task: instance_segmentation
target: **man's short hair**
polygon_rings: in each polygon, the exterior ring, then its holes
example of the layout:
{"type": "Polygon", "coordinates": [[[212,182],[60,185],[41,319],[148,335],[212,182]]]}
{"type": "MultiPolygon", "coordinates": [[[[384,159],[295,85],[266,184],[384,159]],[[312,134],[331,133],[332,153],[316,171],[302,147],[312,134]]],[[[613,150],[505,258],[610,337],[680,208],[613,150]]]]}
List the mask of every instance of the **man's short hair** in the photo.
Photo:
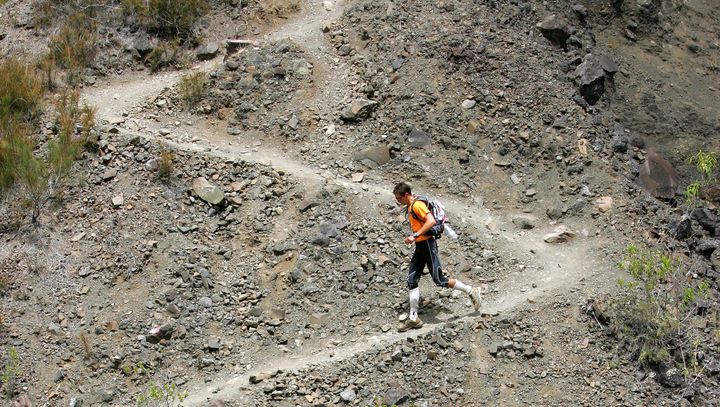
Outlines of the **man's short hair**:
{"type": "Polygon", "coordinates": [[[402,196],[407,193],[412,194],[410,185],[404,182],[400,182],[394,187],[393,192],[393,194],[398,196],[402,196]]]}

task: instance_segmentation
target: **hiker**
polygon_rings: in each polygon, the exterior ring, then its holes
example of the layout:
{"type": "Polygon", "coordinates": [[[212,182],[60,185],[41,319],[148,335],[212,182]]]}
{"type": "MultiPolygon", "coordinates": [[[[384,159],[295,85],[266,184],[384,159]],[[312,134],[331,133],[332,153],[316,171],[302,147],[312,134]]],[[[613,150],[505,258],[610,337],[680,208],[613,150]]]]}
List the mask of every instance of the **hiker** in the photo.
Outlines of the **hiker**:
{"type": "Polygon", "coordinates": [[[409,290],[409,297],[410,311],[408,316],[397,330],[401,332],[422,327],[423,321],[417,316],[420,297],[420,291],[418,283],[423,271],[426,266],[431,273],[432,279],[437,286],[458,290],[468,294],[476,312],[480,306],[480,287],[473,287],[453,278],[448,278],[443,274],[437,246],[437,241],[433,227],[438,223],[425,202],[412,194],[411,186],[401,181],[392,189],[397,203],[406,206],[406,216],[413,232],[403,240],[407,244],[415,243],[415,250],[410,261],[407,280],[409,290]]]}

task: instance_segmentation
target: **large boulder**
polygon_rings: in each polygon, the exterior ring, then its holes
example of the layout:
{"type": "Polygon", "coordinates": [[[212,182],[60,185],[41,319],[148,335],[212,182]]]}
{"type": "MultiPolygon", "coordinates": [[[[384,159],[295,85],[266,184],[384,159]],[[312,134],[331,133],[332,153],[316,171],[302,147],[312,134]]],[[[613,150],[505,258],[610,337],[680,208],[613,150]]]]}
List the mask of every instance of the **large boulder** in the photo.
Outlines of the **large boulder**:
{"type": "Polygon", "coordinates": [[[133,41],[133,46],[140,56],[144,57],[154,50],[154,46],[150,39],[147,35],[138,35],[133,41]]]}
{"type": "Polygon", "coordinates": [[[219,45],[214,42],[210,42],[199,47],[196,51],[196,55],[198,59],[202,61],[207,60],[213,59],[217,55],[219,51],[219,45]]]}
{"type": "Polygon", "coordinates": [[[565,18],[554,15],[550,15],[536,25],[542,34],[544,36],[551,42],[556,45],[560,46],[564,48],[567,46],[567,41],[575,31],[575,30],[565,18]]]}
{"type": "Polygon", "coordinates": [[[596,104],[605,93],[607,85],[612,84],[613,76],[619,69],[617,65],[613,59],[606,55],[596,56],[592,54],[586,54],[581,64],[576,68],[575,73],[576,81],[580,89],[580,93],[585,100],[591,105],[596,104]]]}
{"type": "Polygon", "coordinates": [[[358,161],[371,168],[375,168],[379,166],[383,165],[390,161],[390,150],[388,144],[380,144],[376,146],[369,147],[355,154],[354,159],[358,161]]]}
{"type": "Polygon", "coordinates": [[[646,159],[639,170],[638,183],[649,193],[656,198],[671,199],[675,196],[678,186],[678,175],[672,164],[652,149],[648,151],[646,159]]]}

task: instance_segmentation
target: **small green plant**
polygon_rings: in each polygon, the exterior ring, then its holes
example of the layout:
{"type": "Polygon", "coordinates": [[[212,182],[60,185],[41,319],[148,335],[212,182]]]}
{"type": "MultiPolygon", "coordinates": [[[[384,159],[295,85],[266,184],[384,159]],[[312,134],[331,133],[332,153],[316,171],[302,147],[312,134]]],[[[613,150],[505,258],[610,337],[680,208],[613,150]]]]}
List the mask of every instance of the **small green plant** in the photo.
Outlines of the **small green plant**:
{"type": "Polygon", "coordinates": [[[685,277],[683,263],[666,253],[640,250],[635,245],[630,245],[620,267],[629,273],[630,279],[617,281],[621,290],[618,298],[611,302],[612,330],[627,347],[633,357],[647,367],[656,367],[663,364],[679,365],[680,369],[689,370],[697,364],[696,354],[697,346],[693,346],[695,340],[698,336],[696,320],[704,316],[698,315],[696,301],[707,298],[710,285],[703,281],[696,281],[685,277]]]}
{"type": "Polygon", "coordinates": [[[690,165],[696,165],[697,170],[701,173],[704,181],[710,181],[712,178],[712,173],[717,164],[717,156],[715,152],[706,152],[699,148],[697,155],[693,156],[688,160],[690,165]]]}
{"type": "Polygon", "coordinates": [[[160,179],[165,181],[169,180],[172,174],[174,166],[175,153],[169,150],[163,145],[161,149],[159,157],[158,170],[158,175],[160,179]]]}
{"type": "Polygon", "coordinates": [[[19,366],[19,358],[15,348],[13,346],[7,350],[7,355],[4,362],[4,367],[0,376],[0,381],[3,386],[3,391],[6,398],[11,399],[15,394],[16,382],[21,373],[19,366]]]}
{"type": "Polygon", "coordinates": [[[191,106],[195,105],[202,98],[205,88],[207,76],[204,72],[197,72],[188,74],[182,76],[178,84],[178,91],[181,99],[191,106]]]}
{"type": "Polygon", "coordinates": [[[684,194],[686,205],[691,206],[695,204],[701,197],[703,188],[714,181],[713,172],[717,165],[717,154],[714,152],[706,152],[701,149],[699,149],[697,153],[688,159],[688,164],[695,166],[701,177],[701,180],[695,180],[686,187],[684,194]]]}

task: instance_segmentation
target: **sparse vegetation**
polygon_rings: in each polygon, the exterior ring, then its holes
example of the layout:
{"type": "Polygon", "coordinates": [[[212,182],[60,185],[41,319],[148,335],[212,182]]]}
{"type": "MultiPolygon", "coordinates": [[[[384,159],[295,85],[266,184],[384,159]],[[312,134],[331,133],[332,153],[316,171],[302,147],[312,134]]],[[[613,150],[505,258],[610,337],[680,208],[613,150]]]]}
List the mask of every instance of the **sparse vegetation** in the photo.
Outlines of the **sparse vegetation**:
{"type": "Polygon", "coordinates": [[[88,65],[93,60],[96,50],[97,35],[96,23],[86,13],[75,13],[69,17],[57,35],[51,36],[49,46],[51,59],[55,61],[58,65],[66,69],[68,73],[68,82],[73,85],[76,81],[77,70],[88,65]]]}
{"type": "Polygon", "coordinates": [[[3,393],[7,399],[11,399],[16,394],[16,382],[21,373],[19,366],[19,358],[15,348],[13,346],[7,350],[7,353],[3,361],[4,365],[0,377],[0,381],[3,386],[3,393]]]}
{"type": "Polygon", "coordinates": [[[299,11],[301,3],[300,0],[262,0],[260,3],[260,9],[264,15],[285,18],[291,13],[299,11]]]}
{"type": "Polygon", "coordinates": [[[620,266],[630,274],[631,279],[617,281],[621,292],[611,305],[611,324],[613,331],[630,352],[633,358],[646,367],[655,368],[665,365],[676,366],[687,372],[695,371],[698,367],[698,344],[696,340],[701,334],[697,320],[704,317],[697,302],[706,298],[710,288],[707,282],[686,277],[686,266],[677,258],[665,253],[643,251],[632,245],[628,247],[626,256],[620,266]]]}
{"type": "Polygon", "coordinates": [[[189,106],[193,106],[199,101],[200,101],[204,93],[207,76],[203,71],[194,73],[183,75],[178,84],[178,91],[181,99],[189,106]]]}
{"type": "Polygon", "coordinates": [[[64,177],[77,157],[90,134],[94,124],[94,110],[86,105],[80,106],[78,92],[70,92],[62,95],[58,103],[57,136],[48,142],[47,157],[45,158],[35,153],[35,145],[31,136],[31,129],[26,125],[20,124],[14,119],[8,119],[0,129],[0,168],[2,172],[0,179],[0,191],[7,193],[15,184],[19,187],[25,200],[25,207],[30,209],[33,223],[37,221],[41,208],[49,195],[60,189],[64,177]]]}
{"type": "Polygon", "coordinates": [[[152,72],[156,72],[166,66],[184,66],[182,49],[178,40],[173,40],[166,42],[162,42],[156,47],[145,57],[145,61],[149,66],[152,72]]]}
{"type": "Polygon", "coordinates": [[[137,396],[137,406],[142,407],[172,407],[180,405],[188,395],[188,391],[180,391],[175,383],[170,382],[169,378],[161,383],[151,380],[146,380],[150,373],[150,369],[145,366],[142,362],[138,362],[135,366],[124,365],[121,369],[125,375],[129,376],[133,375],[136,382],[145,385],[145,391],[137,396]]]}
{"type": "Polygon", "coordinates": [[[44,92],[44,89],[42,81],[31,66],[15,58],[10,58],[0,63],[0,126],[4,127],[13,120],[23,121],[27,119],[36,112],[44,92]]]}
{"type": "Polygon", "coordinates": [[[165,181],[169,180],[174,168],[174,163],[175,153],[169,150],[162,144],[159,157],[158,164],[158,175],[160,179],[165,181]]]}
{"type": "Polygon", "coordinates": [[[204,15],[208,10],[207,3],[203,0],[122,0],[122,4],[126,15],[136,20],[137,23],[148,31],[156,34],[162,37],[174,37],[187,38],[191,36],[194,27],[198,19],[204,15]]]}
{"type": "Polygon", "coordinates": [[[84,332],[79,333],[79,340],[82,346],[85,353],[85,357],[89,359],[90,358],[92,357],[92,345],[88,335],[84,332]]]}
{"type": "Polygon", "coordinates": [[[714,181],[714,175],[713,173],[717,165],[717,156],[715,152],[707,152],[699,149],[696,155],[692,156],[688,160],[688,164],[694,165],[699,173],[701,178],[690,183],[686,188],[684,192],[685,201],[688,206],[694,205],[701,198],[703,188],[706,187],[714,181]]]}

